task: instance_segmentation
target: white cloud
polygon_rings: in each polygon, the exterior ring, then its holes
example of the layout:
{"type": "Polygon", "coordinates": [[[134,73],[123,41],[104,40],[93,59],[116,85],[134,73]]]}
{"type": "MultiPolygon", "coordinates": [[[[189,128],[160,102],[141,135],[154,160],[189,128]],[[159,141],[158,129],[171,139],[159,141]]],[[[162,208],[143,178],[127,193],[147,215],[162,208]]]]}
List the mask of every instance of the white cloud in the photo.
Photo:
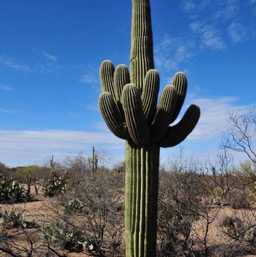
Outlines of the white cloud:
{"type": "Polygon", "coordinates": [[[81,82],[87,84],[94,84],[92,85],[96,84],[99,84],[99,80],[98,76],[97,78],[95,74],[91,73],[87,73],[83,75],[81,79],[81,82]]]}
{"type": "Polygon", "coordinates": [[[43,56],[48,60],[52,62],[55,62],[59,59],[57,57],[53,55],[48,53],[49,52],[42,52],[43,56]]]}
{"type": "Polygon", "coordinates": [[[251,0],[251,7],[249,4],[243,5],[241,0],[228,0],[224,1],[218,0],[213,1],[205,0],[191,1],[193,0],[185,0],[182,5],[183,11],[189,14],[190,20],[191,18],[190,29],[198,35],[203,47],[204,46],[214,50],[221,50],[228,47],[228,40],[227,36],[229,36],[234,44],[235,43],[249,39],[254,39],[255,35],[255,29],[251,23],[250,25],[250,20],[253,20],[255,13],[256,13],[252,5],[252,4],[256,3],[256,0],[251,0]]]}
{"type": "Polygon", "coordinates": [[[36,163],[40,163],[53,155],[61,159],[69,155],[78,154],[81,152],[91,152],[91,147],[94,146],[97,151],[111,151],[115,156],[115,152],[117,152],[124,149],[124,145],[121,140],[117,138],[109,132],[90,132],[76,131],[54,130],[33,131],[31,130],[0,130],[0,154],[1,158],[0,161],[10,166],[25,165],[36,163]]]}
{"type": "Polygon", "coordinates": [[[198,1],[192,0],[183,0],[182,5],[182,9],[186,12],[194,13],[198,13],[204,10],[209,6],[213,6],[212,5],[211,1],[207,0],[196,0],[198,1]]]}
{"type": "Polygon", "coordinates": [[[240,106],[235,103],[237,99],[233,97],[224,97],[216,99],[210,98],[202,98],[194,99],[193,102],[200,106],[201,112],[201,116],[198,124],[195,129],[189,137],[189,139],[198,142],[204,142],[212,140],[220,140],[223,133],[227,131],[227,116],[229,111],[239,110],[245,112],[249,110],[252,106],[240,106]]]}
{"type": "MultiPolygon", "coordinates": [[[[24,130],[0,130],[0,161],[11,166],[35,164],[49,159],[53,154],[58,160],[70,155],[78,154],[82,151],[86,154],[91,154],[91,147],[94,146],[98,152],[106,152],[111,156],[112,160],[111,164],[116,163],[122,159],[124,155],[124,141],[117,138],[107,129],[105,124],[100,123],[98,126],[99,132],[74,131],[58,130],[44,130],[40,131],[24,130]]],[[[236,104],[237,98],[227,97],[221,98],[197,98],[192,101],[200,106],[201,110],[201,116],[199,122],[196,127],[184,142],[186,146],[194,145],[193,155],[196,156],[200,151],[200,154],[207,151],[207,155],[210,155],[209,149],[213,141],[217,146],[223,134],[227,129],[227,117],[228,111],[239,110],[246,112],[250,109],[250,106],[240,106],[236,104]]],[[[216,152],[216,148],[211,151],[216,152]]],[[[186,107],[184,105],[184,112],[186,107]]],[[[169,150],[165,152],[171,152],[169,150]]]]}
{"type": "Polygon", "coordinates": [[[0,64],[4,65],[10,68],[14,69],[18,71],[28,72],[31,71],[30,67],[26,65],[22,64],[15,60],[14,60],[11,58],[4,56],[0,56],[0,64]]]}
{"type": "Polygon", "coordinates": [[[210,47],[208,48],[220,50],[225,48],[226,46],[224,41],[221,36],[221,31],[212,25],[209,25],[202,22],[194,22],[190,24],[190,26],[191,30],[200,36],[202,41],[203,46],[210,47]]]}
{"type": "Polygon", "coordinates": [[[5,91],[14,91],[14,89],[8,85],[0,83],[0,90],[5,91]]]}
{"type": "Polygon", "coordinates": [[[181,63],[185,62],[191,59],[194,55],[196,51],[195,50],[195,46],[194,41],[190,39],[178,38],[172,38],[167,34],[166,34],[161,41],[157,42],[155,46],[155,64],[157,69],[162,70],[167,70],[170,74],[172,70],[175,71],[179,70],[180,68],[181,63]]]}
{"type": "Polygon", "coordinates": [[[233,22],[229,25],[228,30],[228,32],[230,36],[232,41],[234,42],[238,42],[244,40],[247,36],[247,32],[246,27],[241,24],[242,23],[237,22],[233,22]]]}
{"type": "Polygon", "coordinates": [[[11,109],[7,109],[1,108],[0,111],[0,113],[11,114],[18,114],[23,112],[21,110],[11,109]]]}
{"type": "Polygon", "coordinates": [[[194,1],[192,0],[184,0],[182,4],[182,7],[184,11],[189,12],[195,9],[196,7],[196,5],[194,1]]]}
{"type": "Polygon", "coordinates": [[[224,6],[224,7],[217,10],[215,11],[217,12],[213,13],[212,17],[214,20],[219,19],[223,20],[227,20],[235,17],[235,16],[239,10],[239,7],[236,5],[226,5],[228,6],[224,6]]]}
{"type": "MultiPolygon", "coordinates": [[[[228,113],[234,111],[239,111],[239,113],[245,113],[249,111],[254,105],[249,106],[237,105],[236,103],[238,99],[231,97],[224,97],[220,98],[201,98],[193,99],[193,102],[199,105],[201,110],[201,116],[197,125],[191,133],[180,145],[173,148],[167,148],[161,150],[161,162],[163,163],[167,161],[175,155],[180,156],[180,150],[183,149],[183,156],[189,160],[192,158],[197,161],[215,160],[219,152],[219,148],[221,140],[225,132],[227,132],[228,123],[227,121],[228,113]]],[[[246,156],[243,154],[239,154],[231,152],[231,155],[235,157],[236,163],[237,164],[241,161],[245,160],[246,156]]],[[[184,111],[189,106],[185,106],[184,111]]]]}
{"type": "Polygon", "coordinates": [[[99,67],[97,66],[91,66],[89,65],[83,69],[83,75],[81,76],[80,81],[85,84],[94,85],[92,86],[96,85],[99,90],[100,88],[100,84],[99,71],[99,67]]]}

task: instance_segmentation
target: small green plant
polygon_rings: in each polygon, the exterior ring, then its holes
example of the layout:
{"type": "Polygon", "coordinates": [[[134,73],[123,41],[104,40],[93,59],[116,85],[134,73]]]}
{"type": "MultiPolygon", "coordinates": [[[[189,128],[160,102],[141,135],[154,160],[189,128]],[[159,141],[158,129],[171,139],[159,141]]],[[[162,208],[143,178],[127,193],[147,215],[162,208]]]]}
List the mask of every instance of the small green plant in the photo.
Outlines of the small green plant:
{"type": "Polygon", "coordinates": [[[23,202],[31,199],[31,195],[26,193],[24,189],[20,184],[20,183],[16,181],[11,178],[3,177],[1,177],[0,180],[0,203],[6,203],[23,202]]]}
{"type": "Polygon", "coordinates": [[[214,188],[212,192],[213,196],[212,201],[213,204],[219,205],[223,204],[225,200],[224,198],[225,194],[223,189],[220,187],[218,186],[214,188]]]}
{"type": "Polygon", "coordinates": [[[221,224],[225,233],[227,233],[230,237],[235,238],[242,238],[243,236],[243,230],[244,232],[243,224],[242,220],[238,217],[232,216],[227,216],[225,217],[224,217],[221,224]]]}
{"type": "Polygon", "coordinates": [[[81,252],[85,250],[92,251],[96,250],[95,249],[95,245],[94,243],[89,241],[82,230],[72,225],[69,222],[62,220],[61,221],[56,223],[49,227],[45,228],[41,235],[41,239],[45,242],[46,242],[55,247],[57,247],[63,249],[68,250],[71,252],[81,252]]]}
{"type": "Polygon", "coordinates": [[[78,212],[83,210],[84,208],[83,204],[80,200],[75,198],[76,199],[73,199],[69,200],[68,204],[65,207],[66,212],[78,212]]]}
{"type": "Polygon", "coordinates": [[[251,243],[254,244],[256,243],[256,225],[252,226],[245,232],[244,238],[246,241],[251,243]]]}
{"type": "Polygon", "coordinates": [[[45,186],[43,190],[43,193],[45,197],[52,197],[66,192],[66,182],[67,182],[65,177],[57,176],[55,175],[46,181],[45,186]]]}
{"type": "Polygon", "coordinates": [[[225,233],[232,238],[236,239],[237,240],[243,240],[253,245],[255,245],[256,241],[256,225],[253,219],[249,223],[245,216],[241,219],[242,218],[235,216],[227,216],[223,218],[221,225],[223,229],[224,233],[225,233]]]}
{"type": "Polygon", "coordinates": [[[21,213],[12,211],[5,211],[4,213],[0,213],[0,224],[7,229],[22,227],[24,227],[26,226],[24,221],[23,216],[21,213]]]}

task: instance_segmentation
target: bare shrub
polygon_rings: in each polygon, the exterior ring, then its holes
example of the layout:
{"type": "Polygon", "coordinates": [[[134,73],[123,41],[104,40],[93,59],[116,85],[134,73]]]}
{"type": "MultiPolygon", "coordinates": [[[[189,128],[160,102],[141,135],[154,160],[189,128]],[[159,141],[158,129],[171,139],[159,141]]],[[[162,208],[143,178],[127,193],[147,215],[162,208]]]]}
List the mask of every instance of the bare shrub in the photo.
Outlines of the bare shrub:
{"type": "Polygon", "coordinates": [[[158,208],[158,257],[177,256],[194,256],[194,240],[191,236],[193,232],[193,224],[199,217],[199,208],[202,195],[198,186],[198,175],[196,174],[192,163],[187,166],[182,162],[178,163],[176,162],[171,165],[169,173],[164,171],[160,173],[160,186],[158,208]]]}
{"type": "Polygon", "coordinates": [[[98,170],[93,172],[88,172],[86,176],[80,180],[72,192],[67,195],[60,198],[60,203],[64,208],[64,213],[60,215],[58,219],[67,222],[68,217],[68,223],[74,231],[80,228],[81,233],[86,240],[85,246],[88,242],[94,245],[93,249],[94,253],[103,256],[122,256],[124,247],[123,232],[124,234],[124,219],[123,215],[124,211],[124,187],[123,174],[107,171],[98,170]]]}

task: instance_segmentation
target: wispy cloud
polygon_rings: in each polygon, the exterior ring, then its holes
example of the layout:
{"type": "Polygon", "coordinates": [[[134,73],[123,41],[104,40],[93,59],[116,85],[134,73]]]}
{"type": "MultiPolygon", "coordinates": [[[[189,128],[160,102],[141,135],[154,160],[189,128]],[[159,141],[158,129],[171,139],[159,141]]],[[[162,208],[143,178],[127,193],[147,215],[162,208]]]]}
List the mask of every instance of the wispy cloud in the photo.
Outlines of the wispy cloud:
{"type": "Polygon", "coordinates": [[[41,131],[23,130],[0,130],[0,151],[1,161],[2,161],[11,166],[22,165],[27,165],[35,163],[40,163],[53,155],[58,159],[62,159],[69,155],[79,154],[80,152],[91,153],[91,147],[94,146],[97,151],[111,151],[114,156],[116,151],[119,156],[119,151],[123,152],[124,146],[121,141],[110,133],[73,131],[57,130],[45,130],[41,131]]]}
{"type": "Polygon", "coordinates": [[[228,20],[234,18],[237,14],[238,10],[239,12],[239,8],[238,6],[234,4],[232,4],[224,6],[218,10],[215,11],[212,15],[212,19],[215,20],[219,19],[224,20],[228,20]]]}
{"type": "Polygon", "coordinates": [[[206,13],[208,14],[207,18],[212,20],[221,18],[224,19],[229,19],[233,17],[239,10],[239,1],[241,0],[227,0],[223,1],[219,0],[212,1],[206,0],[196,0],[198,1],[190,0],[183,0],[181,6],[184,12],[188,13],[192,19],[198,18],[198,16],[206,13]]]}
{"type": "Polygon", "coordinates": [[[100,84],[99,77],[99,67],[93,67],[89,66],[83,69],[83,74],[80,79],[80,82],[85,83],[83,84],[93,85],[94,87],[96,84],[98,89],[99,87],[99,82],[100,84]]]}
{"type": "Polygon", "coordinates": [[[16,60],[15,60],[12,58],[5,56],[0,56],[0,64],[4,65],[10,68],[14,69],[18,71],[24,72],[28,72],[31,71],[30,67],[27,65],[23,64],[16,60]]]}
{"type": "Polygon", "coordinates": [[[47,52],[43,51],[42,54],[46,59],[52,62],[55,62],[59,59],[57,57],[47,52]]]}
{"type": "MultiPolygon", "coordinates": [[[[192,31],[198,35],[202,45],[211,49],[217,50],[221,50],[227,47],[231,38],[232,43],[236,43],[255,37],[255,27],[246,21],[253,19],[253,10],[248,3],[244,4],[241,0],[212,1],[202,0],[195,1],[189,0],[184,0],[182,3],[182,10],[187,13],[191,21],[189,26],[192,31]]],[[[251,0],[252,5],[256,3],[256,0],[251,0]]]]}
{"type": "Polygon", "coordinates": [[[23,111],[14,109],[9,109],[1,108],[0,111],[0,113],[11,114],[18,114],[23,113],[23,111]]]}
{"type": "Polygon", "coordinates": [[[87,84],[97,84],[99,83],[99,79],[98,78],[95,74],[87,73],[85,74],[81,77],[81,82],[87,84]]]}
{"type": "Polygon", "coordinates": [[[202,45],[210,48],[220,50],[225,48],[226,46],[225,42],[224,41],[221,36],[221,31],[215,27],[211,25],[205,24],[201,22],[194,22],[190,24],[190,26],[191,30],[199,35],[201,38],[202,45]]]}
{"type": "MultiPolygon", "coordinates": [[[[67,156],[77,154],[83,152],[86,154],[91,153],[91,147],[94,146],[98,151],[110,153],[112,160],[112,164],[120,161],[120,155],[123,159],[124,147],[124,142],[116,137],[107,129],[105,124],[98,124],[98,132],[75,131],[59,130],[43,130],[39,131],[27,130],[0,130],[0,152],[1,160],[10,166],[21,165],[27,165],[35,163],[40,163],[53,155],[58,159],[62,159],[67,156]]],[[[205,156],[212,153],[208,151],[209,144],[219,141],[227,128],[227,117],[228,111],[237,110],[245,112],[249,110],[251,106],[247,106],[237,105],[237,99],[232,97],[225,97],[221,98],[199,98],[192,100],[199,105],[201,109],[201,116],[198,124],[193,132],[189,135],[185,141],[186,145],[200,145],[200,149],[195,149],[193,153],[196,157],[197,151],[205,152],[205,156]]]]}
{"type": "Polygon", "coordinates": [[[228,30],[228,32],[232,41],[235,42],[237,42],[245,40],[247,37],[247,31],[246,27],[241,24],[242,23],[237,22],[233,22],[229,25],[228,30]]]}
{"type": "MultiPolygon", "coordinates": [[[[193,99],[192,103],[193,102],[199,105],[201,110],[201,116],[197,125],[190,135],[181,143],[180,147],[184,149],[183,153],[184,157],[189,159],[194,158],[194,160],[203,162],[203,161],[216,159],[216,158],[219,153],[219,147],[223,136],[226,131],[227,133],[228,124],[227,120],[229,112],[235,111],[239,111],[239,113],[246,113],[252,109],[253,105],[241,105],[237,104],[239,99],[232,97],[222,97],[220,98],[201,98],[193,99]]],[[[180,148],[176,147],[172,149],[167,148],[162,150],[162,160],[163,162],[169,159],[171,156],[180,154],[180,148]]],[[[237,164],[242,161],[247,157],[244,155],[231,152],[232,156],[234,156],[237,164]]]]}
{"type": "Polygon", "coordinates": [[[205,0],[200,0],[196,1],[192,0],[183,0],[182,3],[182,8],[184,11],[189,13],[193,12],[193,16],[194,15],[197,13],[204,11],[207,7],[212,5],[211,1],[205,0]]]}
{"type": "Polygon", "coordinates": [[[216,99],[210,98],[200,98],[192,100],[200,106],[201,112],[201,116],[199,122],[197,126],[191,135],[189,139],[198,142],[214,140],[217,141],[221,138],[222,134],[227,130],[227,116],[230,111],[238,110],[242,112],[247,112],[252,106],[237,105],[237,98],[233,97],[224,97],[216,99]]]}
{"type": "Polygon", "coordinates": [[[183,0],[182,5],[183,10],[187,12],[190,12],[196,8],[196,3],[192,0],[183,0]]]}
{"type": "Polygon", "coordinates": [[[195,54],[195,45],[194,41],[189,38],[188,39],[180,38],[173,38],[168,35],[169,34],[165,34],[162,40],[158,41],[155,46],[155,62],[157,69],[162,70],[168,71],[169,73],[172,71],[176,71],[180,69],[180,64],[185,62],[192,58],[195,54]]]}
{"type": "Polygon", "coordinates": [[[97,105],[90,103],[92,104],[87,104],[84,106],[86,110],[94,111],[98,111],[99,109],[97,105]]]}
{"type": "Polygon", "coordinates": [[[0,90],[5,91],[14,91],[14,90],[11,86],[4,84],[0,83],[0,90]]]}
{"type": "Polygon", "coordinates": [[[41,73],[51,73],[63,67],[59,64],[59,59],[57,56],[50,53],[46,51],[37,51],[38,58],[40,61],[40,63],[38,63],[38,69],[39,69],[41,73]]]}

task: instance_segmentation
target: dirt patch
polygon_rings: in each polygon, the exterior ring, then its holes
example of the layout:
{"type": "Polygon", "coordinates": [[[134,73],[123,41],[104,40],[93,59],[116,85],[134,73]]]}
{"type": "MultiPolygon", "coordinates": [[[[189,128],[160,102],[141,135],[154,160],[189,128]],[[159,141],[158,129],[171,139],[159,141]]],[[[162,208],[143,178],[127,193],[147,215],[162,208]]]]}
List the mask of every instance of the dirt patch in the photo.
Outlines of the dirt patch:
{"type": "MultiPolygon", "coordinates": [[[[14,204],[12,205],[6,205],[0,204],[0,212],[11,211],[24,214],[23,215],[24,220],[32,224],[35,224],[35,227],[20,229],[16,228],[7,230],[7,234],[10,239],[16,246],[27,248],[34,247],[42,247],[42,244],[40,240],[40,234],[43,228],[49,225],[53,221],[58,219],[56,199],[52,198],[37,197],[36,195],[37,200],[31,202],[14,204]],[[33,245],[28,245],[32,243],[27,238],[32,238],[33,245]]],[[[256,215],[256,210],[234,210],[227,206],[219,208],[212,208],[209,214],[209,219],[202,218],[194,224],[194,228],[197,234],[202,238],[204,237],[206,226],[206,222],[213,218],[213,221],[209,223],[207,241],[207,245],[214,246],[233,247],[237,242],[225,234],[221,225],[223,218],[227,216],[233,216],[250,219],[255,219],[256,215]]],[[[68,256],[72,257],[89,256],[84,252],[82,253],[68,253],[68,256]]],[[[245,254],[236,256],[252,257],[256,255],[243,255],[245,254]]],[[[7,254],[1,253],[1,256],[12,256],[7,254]]],[[[68,252],[62,252],[63,256],[68,252]]],[[[23,256],[27,256],[25,252],[23,256]]],[[[31,255],[34,256],[41,256],[39,255],[31,255]]]]}

